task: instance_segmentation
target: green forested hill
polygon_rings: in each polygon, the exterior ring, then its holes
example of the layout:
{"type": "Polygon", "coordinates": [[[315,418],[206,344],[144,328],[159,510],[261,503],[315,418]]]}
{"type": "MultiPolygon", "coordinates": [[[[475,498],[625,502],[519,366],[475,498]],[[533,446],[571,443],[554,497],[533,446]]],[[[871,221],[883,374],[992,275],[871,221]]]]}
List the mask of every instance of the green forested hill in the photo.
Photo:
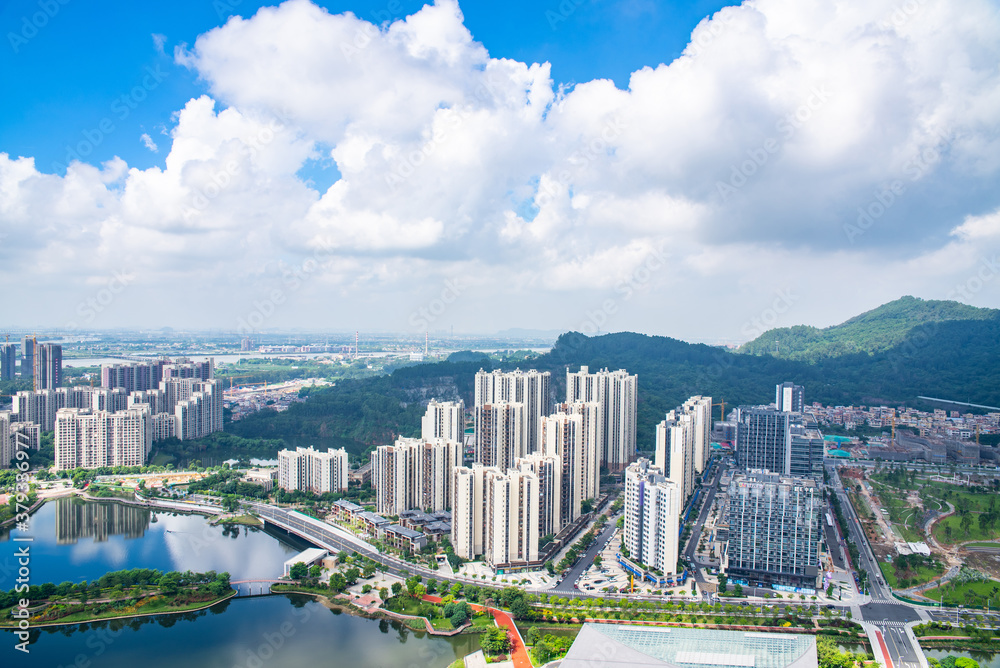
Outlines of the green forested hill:
{"type": "MultiPolygon", "coordinates": [[[[552,351],[524,365],[552,372],[555,399],[564,398],[566,369],[587,365],[591,370],[623,368],[638,375],[638,448],[652,449],[656,424],[672,409],[694,394],[711,395],[715,403],[724,398],[727,407],[773,402],[775,385],[787,380],[805,386],[805,401],[836,405],[904,405],[932,408],[919,402],[918,394],[989,405],[1000,405],[1000,316],[987,310],[993,317],[977,319],[933,319],[907,329],[903,336],[893,333],[894,343],[869,352],[820,357],[816,362],[734,353],[720,348],[628,332],[591,337],[573,332],[562,335],[552,351]]],[[[345,446],[356,457],[377,444],[388,444],[398,435],[418,435],[425,400],[462,398],[471,406],[474,374],[480,368],[491,369],[491,361],[459,355],[453,361],[404,367],[387,376],[339,382],[335,387],[314,391],[305,403],[295,404],[283,413],[266,410],[228,426],[226,431],[245,438],[281,439],[290,445],[345,446]]],[[[848,322],[867,322],[871,333],[879,330],[875,310],[848,322]]],[[[903,321],[906,314],[892,315],[900,303],[892,302],[886,312],[903,321]]]]}
{"type": "Polygon", "coordinates": [[[1000,311],[973,307],[953,301],[927,300],[906,296],[850,319],[841,324],[822,329],[808,326],[797,326],[771,330],[740,347],[737,352],[755,355],[769,355],[782,358],[814,362],[820,359],[858,353],[872,353],[885,351],[902,342],[914,327],[934,322],[977,320],[996,318],[1000,311]]]}

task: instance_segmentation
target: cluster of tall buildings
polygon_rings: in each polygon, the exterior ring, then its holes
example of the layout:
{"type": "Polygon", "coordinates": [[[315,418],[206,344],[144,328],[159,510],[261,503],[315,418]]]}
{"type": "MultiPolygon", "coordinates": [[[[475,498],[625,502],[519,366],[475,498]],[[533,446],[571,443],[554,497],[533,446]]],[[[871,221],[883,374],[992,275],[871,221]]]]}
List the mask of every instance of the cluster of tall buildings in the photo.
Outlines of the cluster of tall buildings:
{"type": "Polygon", "coordinates": [[[371,456],[372,482],[377,494],[377,511],[390,516],[414,510],[433,512],[452,510],[451,539],[457,555],[468,560],[481,558],[494,569],[518,567],[539,561],[539,544],[544,536],[554,536],[581,517],[585,501],[598,495],[601,465],[619,470],[635,457],[636,377],[624,371],[590,373],[585,366],[577,373],[568,372],[566,401],[555,404],[549,371],[479,371],[474,378],[474,405],[470,410],[475,427],[471,445],[473,462],[463,466],[465,407],[462,402],[430,401],[421,423],[421,438],[398,438],[393,444],[378,446],[371,456]]]}
{"type": "Polygon", "coordinates": [[[58,410],[55,425],[55,464],[57,469],[94,468],[109,466],[140,466],[146,463],[153,442],[152,415],[147,404],[114,412],[87,408],[63,408],[58,410]]]}
{"type": "Polygon", "coordinates": [[[0,411],[0,468],[7,468],[15,457],[18,450],[38,450],[40,443],[40,429],[38,425],[30,422],[18,421],[17,416],[8,411],[0,411]]]}
{"type": "MultiPolygon", "coordinates": [[[[51,343],[37,343],[36,338],[25,336],[22,342],[21,349],[20,375],[21,379],[34,378],[34,389],[58,388],[61,384],[62,378],[62,345],[51,343]]],[[[17,375],[17,343],[0,343],[0,380],[14,380],[17,375]]]]}
{"type": "Polygon", "coordinates": [[[654,463],[663,475],[677,484],[682,496],[682,500],[686,500],[694,491],[696,477],[704,471],[711,453],[712,411],[712,397],[695,396],[687,400],[682,406],[670,411],[662,421],[657,425],[654,463]]]}
{"type": "Polygon", "coordinates": [[[626,469],[622,545],[633,570],[658,584],[666,585],[678,581],[678,568],[680,517],[687,499],[693,494],[696,478],[705,471],[711,453],[712,411],[712,397],[695,396],[688,399],[683,405],[671,410],[657,426],[654,461],[641,458],[626,469]]]}
{"type": "Polygon", "coordinates": [[[822,481],[824,449],[823,436],[803,414],[803,387],[787,382],[776,386],[775,403],[771,406],[739,407],[736,412],[735,437],[736,460],[741,472],[733,476],[725,496],[728,536],[722,555],[723,567],[732,580],[752,584],[769,584],[811,591],[819,585],[820,509],[823,501],[818,486],[822,481]]]}
{"type": "Polygon", "coordinates": [[[330,448],[325,452],[317,451],[311,446],[307,448],[299,447],[294,450],[285,449],[278,452],[278,486],[287,491],[301,490],[320,494],[328,492],[342,492],[347,490],[348,457],[345,448],[334,449],[330,448]]]}
{"type": "MultiPolygon", "coordinates": [[[[43,431],[55,431],[56,467],[60,469],[107,466],[136,466],[144,464],[153,442],[171,437],[187,440],[202,437],[223,429],[223,408],[222,385],[214,379],[214,363],[210,359],[204,362],[158,360],[147,363],[103,365],[102,370],[102,386],[47,387],[19,392],[12,396],[11,422],[35,424],[43,431]]],[[[48,344],[39,344],[32,349],[36,366],[39,370],[52,365],[43,356],[52,354],[48,344]]]]}
{"type": "Polygon", "coordinates": [[[580,518],[584,502],[598,495],[601,465],[620,471],[635,456],[636,377],[623,370],[592,373],[584,366],[576,373],[567,370],[566,401],[555,405],[551,399],[551,373],[532,370],[477,372],[475,380],[475,429],[474,460],[471,466],[456,467],[453,472],[452,543],[459,557],[473,559],[482,557],[486,564],[496,569],[507,569],[539,561],[539,537],[555,535],[580,518]]]}
{"type": "Polygon", "coordinates": [[[458,440],[447,438],[423,437],[419,438],[398,437],[394,444],[378,446],[372,454],[372,483],[377,495],[376,512],[386,515],[398,515],[404,511],[416,509],[431,512],[451,509],[452,488],[452,471],[462,463],[462,443],[458,440]]]}

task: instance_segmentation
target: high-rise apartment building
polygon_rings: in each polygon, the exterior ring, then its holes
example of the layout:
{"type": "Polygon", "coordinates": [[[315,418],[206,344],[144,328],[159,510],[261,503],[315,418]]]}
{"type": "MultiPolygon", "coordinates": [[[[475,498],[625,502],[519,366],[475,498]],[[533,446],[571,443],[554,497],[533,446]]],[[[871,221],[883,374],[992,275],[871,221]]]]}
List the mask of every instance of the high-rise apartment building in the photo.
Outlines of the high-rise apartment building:
{"type": "Polygon", "coordinates": [[[196,362],[185,359],[181,359],[170,362],[164,362],[162,366],[161,379],[194,379],[206,381],[214,378],[214,358],[207,358],[206,360],[196,362]]]}
{"type": "Polygon", "coordinates": [[[40,448],[40,431],[37,424],[16,421],[17,416],[8,411],[0,411],[0,468],[8,468],[19,450],[29,452],[40,448]]]}
{"type": "Polygon", "coordinates": [[[589,443],[589,450],[584,438],[584,416],[580,414],[569,414],[560,412],[542,418],[540,425],[540,437],[541,453],[559,457],[561,466],[560,521],[560,528],[576,520],[582,513],[581,507],[584,500],[596,498],[599,481],[598,457],[595,443],[589,443]]]}
{"type": "Polygon", "coordinates": [[[785,382],[776,386],[776,410],[784,412],[802,412],[804,407],[804,388],[791,382],[785,382]]]}
{"type": "Polygon", "coordinates": [[[54,343],[40,343],[35,345],[34,350],[33,364],[34,368],[35,389],[55,389],[60,387],[62,378],[62,346],[54,343]]]}
{"type": "Polygon", "coordinates": [[[486,489],[486,510],[484,554],[484,563],[493,569],[500,570],[521,564],[538,561],[539,527],[539,479],[529,471],[510,469],[504,474],[488,475],[486,489]]]}
{"type": "Polygon", "coordinates": [[[195,439],[223,430],[223,388],[216,379],[196,380],[183,379],[179,381],[164,381],[160,384],[178,383],[184,386],[186,397],[175,402],[173,410],[176,424],[175,435],[181,440],[195,439]]]}
{"type": "Polygon", "coordinates": [[[160,359],[148,362],[134,363],[121,363],[103,364],[101,369],[102,379],[101,386],[107,388],[122,388],[128,393],[153,390],[157,389],[162,378],[165,360],[160,359]]]}
{"type": "Polygon", "coordinates": [[[791,413],[778,411],[767,407],[739,407],[737,411],[736,440],[735,444],[737,463],[743,470],[761,470],[781,474],[788,474],[791,455],[791,433],[790,428],[793,417],[791,413]]]}
{"type": "Polygon", "coordinates": [[[523,408],[523,416],[521,441],[524,443],[524,454],[535,452],[539,449],[538,440],[538,431],[541,418],[551,413],[551,372],[540,372],[536,370],[522,371],[518,369],[510,372],[496,371],[488,372],[481,370],[475,376],[474,402],[477,407],[503,402],[521,404],[523,408]]]}
{"type": "Polygon", "coordinates": [[[335,449],[329,448],[326,452],[318,451],[311,446],[307,448],[299,447],[294,451],[285,449],[278,452],[278,486],[287,491],[302,490],[320,494],[328,492],[342,492],[347,490],[348,457],[345,448],[335,449]]]}
{"type": "Polygon", "coordinates": [[[107,466],[143,466],[151,449],[152,439],[150,413],[144,406],[116,412],[98,411],[87,408],[62,408],[57,411],[55,426],[55,467],[61,470],[76,468],[95,468],[107,466]]]}
{"type": "Polygon", "coordinates": [[[17,346],[15,343],[0,343],[0,380],[12,380],[16,378],[17,346]]]}
{"type": "Polygon", "coordinates": [[[713,430],[712,409],[712,397],[695,396],[690,398],[683,404],[682,409],[692,414],[694,421],[694,469],[697,474],[704,472],[711,454],[711,435],[713,430]]]}
{"type": "Polygon", "coordinates": [[[21,378],[24,379],[33,377],[34,371],[34,361],[36,342],[35,338],[31,336],[25,336],[22,341],[21,363],[20,370],[21,378]]]}
{"type": "Polygon", "coordinates": [[[562,476],[564,472],[560,456],[537,453],[533,453],[516,461],[516,468],[523,472],[530,472],[538,478],[539,484],[539,532],[541,536],[556,535],[564,527],[562,509],[564,489],[562,476]]]}
{"type": "Polygon", "coordinates": [[[433,398],[429,403],[421,423],[421,438],[428,440],[439,438],[462,443],[465,429],[464,406],[463,401],[453,402],[440,402],[433,398]]]}
{"type": "Polygon", "coordinates": [[[735,474],[729,487],[728,502],[729,538],[723,565],[729,577],[752,583],[778,584],[811,589],[817,588],[821,578],[818,552],[820,537],[820,515],[821,497],[815,481],[765,473],[735,474]]]}
{"type": "Polygon", "coordinates": [[[679,519],[683,501],[679,485],[663,476],[663,472],[645,458],[640,458],[625,471],[625,499],[622,544],[627,550],[629,559],[643,565],[648,569],[661,571],[667,579],[675,579],[678,573],[679,537],[679,519]]]}
{"type": "Polygon", "coordinates": [[[524,406],[520,403],[511,403],[500,401],[492,404],[478,405],[474,408],[475,426],[475,462],[488,467],[497,467],[503,472],[514,465],[515,460],[528,454],[523,437],[524,406]]]}
{"type": "Polygon", "coordinates": [[[487,474],[500,474],[498,469],[476,463],[469,467],[460,466],[453,469],[452,490],[453,495],[451,543],[457,556],[467,560],[474,560],[483,554],[485,545],[486,499],[487,474]]]}
{"type": "Polygon", "coordinates": [[[597,402],[599,409],[599,434],[602,464],[613,470],[622,470],[635,458],[636,444],[637,377],[624,370],[611,372],[606,369],[591,374],[587,366],[581,366],[580,371],[573,373],[567,370],[567,403],[578,402],[597,402]]]}
{"type": "Polygon", "coordinates": [[[372,469],[372,484],[377,493],[376,512],[388,515],[398,515],[402,512],[413,509],[439,511],[451,509],[452,499],[452,470],[462,463],[462,446],[460,441],[441,439],[420,439],[399,437],[393,445],[378,446],[371,455],[372,469]]]}
{"type": "Polygon", "coordinates": [[[694,415],[679,408],[668,413],[665,419],[657,425],[654,464],[666,478],[676,483],[684,501],[694,492],[695,462],[695,422],[694,415]]]}
{"type": "Polygon", "coordinates": [[[510,469],[504,474],[495,468],[475,464],[471,467],[456,467],[453,472],[455,502],[452,512],[452,543],[457,555],[466,559],[475,559],[481,556],[487,565],[499,571],[538,561],[538,545],[540,534],[540,481],[531,470],[510,469]]]}
{"type": "Polygon", "coordinates": [[[789,465],[786,473],[795,477],[810,478],[822,483],[824,468],[823,460],[825,453],[825,445],[822,433],[816,429],[808,427],[802,424],[793,424],[790,429],[789,465]]]}

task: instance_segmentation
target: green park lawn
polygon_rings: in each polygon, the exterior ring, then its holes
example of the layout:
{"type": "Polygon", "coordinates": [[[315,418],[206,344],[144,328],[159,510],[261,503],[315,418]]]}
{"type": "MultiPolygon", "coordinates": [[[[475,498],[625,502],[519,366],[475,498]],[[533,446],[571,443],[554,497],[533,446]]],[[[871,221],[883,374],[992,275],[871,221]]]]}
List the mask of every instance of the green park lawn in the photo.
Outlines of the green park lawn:
{"type": "Polygon", "coordinates": [[[914,570],[908,571],[905,577],[909,582],[904,586],[899,583],[899,576],[895,564],[880,562],[880,567],[887,583],[894,588],[907,588],[928,582],[941,575],[944,571],[943,565],[936,568],[926,566],[922,566],[914,570]]]}
{"type": "Polygon", "coordinates": [[[984,607],[988,604],[990,608],[1000,608],[1000,582],[991,580],[987,581],[972,582],[956,585],[947,582],[943,587],[936,587],[924,592],[924,596],[937,601],[941,600],[943,589],[943,605],[948,606],[963,605],[967,606],[984,607]]]}
{"type": "Polygon", "coordinates": [[[957,513],[940,519],[933,526],[933,534],[939,542],[948,544],[973,540],[986,540],[1000,538],[1000,523],[986,527],[982,526],[979,519],[982,515],[973,511],[966,516],[973,518],[967,529],[962,525],[962,519],[957,513]]]}

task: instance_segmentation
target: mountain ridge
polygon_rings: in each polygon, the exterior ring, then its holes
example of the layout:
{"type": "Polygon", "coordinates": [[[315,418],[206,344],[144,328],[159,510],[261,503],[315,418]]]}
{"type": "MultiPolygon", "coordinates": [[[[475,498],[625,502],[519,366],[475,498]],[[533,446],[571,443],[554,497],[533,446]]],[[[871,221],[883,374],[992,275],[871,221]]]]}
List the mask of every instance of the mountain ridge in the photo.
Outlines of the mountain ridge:
{"type": "Polygon", "coordinates": [[[1000,317],[1000,310],[975,307],[953,301],[937,300],[925,300],[910,296],[904,296],[853,317],[839,324],[821,329],[804,325],[772,329],[736,349],[739,354],[762,355],[809,362],[851,354],[883,352],[904,341],[913,328],[939,322],[988,320],[1000,317]]]}

